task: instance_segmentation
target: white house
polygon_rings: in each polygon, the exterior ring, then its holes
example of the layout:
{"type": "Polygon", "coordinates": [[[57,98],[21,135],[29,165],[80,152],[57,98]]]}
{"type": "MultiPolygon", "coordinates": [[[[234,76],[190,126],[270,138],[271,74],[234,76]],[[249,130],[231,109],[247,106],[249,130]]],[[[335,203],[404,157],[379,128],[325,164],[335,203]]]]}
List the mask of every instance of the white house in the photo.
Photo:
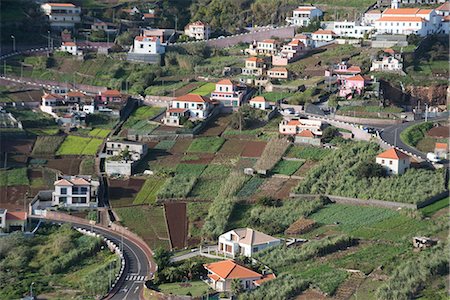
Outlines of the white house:
{"type": "Polygon", "coordinates": [[[404,153],[394,148],[392,148],[383,152],[376,156],[376,163],[384,167],[387,171],[389,175],[396,174],[400,175],[404,173],[410,166],[410,157],[404,153]]]}
{"type": "Polygon", "coordinates": [[[133,48],[129,51],[131,52],[139,54],[161,54],[165,53],[165,46],[161,44],[160,39],[156,37],[140,36],[136,36],[134,40],[133,48]]]}
{"type": "Polygon", "coordinates": [[[312,48],[316,45],[314,45],[314,41],[312,39],[312,34],[310,33],[301,33],[303,34],[298,34],[294,36],[295,41],[296,40],[298,40],[307,48],[312,48]]]}
{"type": "Polygon", "coordinates": [[[242,70],[242,75],[247,75],[260,76],[264,74],[267,67],[267,66],[264,59],[263,58],[255,57],[250,57],[245,60],[245,66],[242,70]]]}
{"type": "Polygon", "coordinates": [[[178,126],[182,125],[180,121],[182,117],[195,120],[198,119],[203,120],[209,117],[211,111],[213,107],[213,103],[208,97],[192,94],[185,94],[187,95],[180,96],[171,101],[170,107],[166,111],[166,115],[162,120],[164,124],[171,126],[178,126]]]}
{"type": "Polygon", "coordinates": [[[380,10],[374,9],[375,10],[371,10],[365,13],[362,20],[362,24],[365,25],[374,25],[375,20],[381,19],[382,13],[380,10]]]}
{"type": "Polygon", "coordinates": [[[448,1],[445,2],[445,3],[440,6],[436,8],[436,12],[437,14],[445,17],[450,15],[450,2],[448,1]]]}
{"type": "Polygon", "coordinates": [[[75,42],[62,42],[60,49],[60,51],[67,52],[75,56],[80,56],[83,54],[82,50],[78,49],[78,47],[75,42]]]}
{"type": "Polygon", "coordinates": [[[326,30],[330,30],[340,37],[351,38],[363,38],[371,32],[375,28],[371,25],[361,25],[353,21],[336,21],[332,22],[323,22],[322,25],[324,25],[326,30]]]}
{"type": "Polygon", "coordinates": [[[44,14],[48,16],[51,28],[74,28],[75,24],[81,21],[80,15],[81,11],[81,8],[76,6],[71,3],[45,3],[41,5],[41,9],[43,10],[44,14]]]}
{"type": "Polygon", "coordinates": [[[258,109],[265,110],[270,108],[270,105],[268,101],[262,96],[257,96],[251,99],[250,98],[249,105],[253,108],[258,109]]]}
{"type": "Polygon", "coordinates": [[[272,79],[288,79],[289,77],[289,72],[287,68],[283,67],[274,67],[267,71],[267,73],[268,77],[272,79]]]}
{"type": "Polygon", "coordinates": [[[383,56],[380,60],[376,60],[372,61],[372,67],[371,65],[370,71],[389,72],[401,72],[403,68],[403,63],[398,59],[392,56],[383,56]]]}
{"type": "Polygon", "coordinates": [[[232,291],[232,284],[233,280],[239,280],[243,290],[245,291],[254,289],[264,282],[275,278],[275,274],[269,274],[263,275],[238,264],[232,260],[226,260],[203,265],[208,272],[207,277],[207,282],[210,287],[219,292],[232,291]]]}
{"type": "Polygon", "coordinates": [[[257,42],[256,50],[257,54],[267,54],[271,55],[277,53],[278,51],[278,44],[276,40],[272,39],[265,39],[265,40],[257,42]]]}
{"type": "Polygon", "coordinates": [[[311,21],[315,19],[319,19],[323,16],[323,12],[318,8],[314,6],[299,6],[299,7],[293,10],[293,15],[292,17],[288,17],[287,16],[286,21],[289,25],[302,26],[308,26],[311,22],[311,21]]]}
{"type": "Polygon", "coordinates": [[[127,151],[129,155],[129,159],[133,161],[137,161],[144,157],[148,153],[148,148],[147,144],[131,141],[108,141],[106,144],[106,154],[109,158],[109,156],[117,156],[123,154],[124,151],[127,151]]]}
{"type": "Polygon", "coordinates": [[[228,107],[237,108],[241,105],[244,97],[246,93],[246,87],[242,88],[235,83],[228,79],[223,79],[216,83],[215,90],[211,94],[211,100],[215,100],[220,102],[224,107],[228,107]]]}
{"type": "Polygon", "coordinates": [[[280,244],[281,240],[270,236],[258,231],[254,230],[250,228],[239,228],[226,232],[219,236],[218,247],[218,251],[223,254],[227,256],[234,257],[242,255],[243,256],[252,257],[253,254],[266,248],[276,246],[280,244]]]}
{"type": "Polygon", "coordinates": [[[403,35],[416,34],[422,36],[433,34],[439,32],[442,22],[442,18],[436,13],[434,9],[404,8],[399,8],[395,9],[389,8],[382,13],[382,17],[374,21],[374,24],[377,34],[399,34],[403,35]]]}
{"type": "Polygon", "coordinates": [[[60,206],[70,208],[96,208],[98,205],[97,191],[100,184],[99,181],[94,180],[90,177],[92,176],[77,175],[73,176],[61,176],[61,178],[53,183],[55,188],[52,194],[52,206],[60,206]]]}
{"type": "Polygon", "coordinates": [[[309,130],[316,136],[321,136],[322,134],[323,125],[322,121],[316,120],[305,119],[293,118],[285,118],[280,122],[279,127],[279,133],[286,135],[295,135],[305,130],[309,130]]]}
{"type": "Polygon", "coordinates": [[[184,31],[186,35],[197,40],[205,40],[209,39],[210,31],[210,26],[207,24],[201,21],[197,21],[186,25],[186,26],[184,31]]]}
{"type": "Polygon", "coordinates": [[[299,58],[306,52],[306,46],[298,39],[294,38],[293,40],[283,46],[281,50],[278,54],[272,56],[272,65],[279,66],[285,66],[299,58]]]}
{"type": "Polygon", "coordinates": [[[28,216],[27,212],[21,211],[9,211],[6,209],[0,208],[0,232],[9,232],[13,231],[18,230],[24,231],[27,223],[28,217],[28,216]]]}
{"type": "Polygon", "coordinates": [[[320,29],[312,33],[311,38],[313,42],[315,47],[320,47],[331,43],[337,36],[332,30],[328,30],[320,29]]]}

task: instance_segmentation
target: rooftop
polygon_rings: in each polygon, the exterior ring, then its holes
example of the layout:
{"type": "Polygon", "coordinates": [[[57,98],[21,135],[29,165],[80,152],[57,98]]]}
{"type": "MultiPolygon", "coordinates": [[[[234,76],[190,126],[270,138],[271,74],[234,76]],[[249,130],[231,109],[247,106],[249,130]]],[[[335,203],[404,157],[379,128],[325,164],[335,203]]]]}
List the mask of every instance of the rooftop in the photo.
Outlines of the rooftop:
{"type": "Polygon", "coordinates": [[[245,244],[248,245],[256,245],[265,244],[271,242],[278,241],[279,239],[273,237],[261,232],[254,230],[250,228],[241,228],[237,229],[231,230],[239,236],[239,243],[245,244]]]}
{"type": "Polygon", "coordinates": [[[245,267],[239,265],[232,260],[224,260],[226,261],[221,261],[204,265],[205,268],[222,279],[249,278],[258,278],[262,276],[262,275],[256,272],[245,267]]]}
{"type": "Polygon", "coordinates": [[[390,149],[385,151],[377,155],[377,158],[382,158],[398,160],[401,159],[409,158],[409,156],[397,149],[393,148],[390,149]]]}
{"type": "Polygon", "coordinates": [[[211,101],[208,97],[194,94],[185,94],[187,95],[180,96],[175,99],[175,101],[187,102],[191,102],[202,103],[211,102],[211,101]]]}

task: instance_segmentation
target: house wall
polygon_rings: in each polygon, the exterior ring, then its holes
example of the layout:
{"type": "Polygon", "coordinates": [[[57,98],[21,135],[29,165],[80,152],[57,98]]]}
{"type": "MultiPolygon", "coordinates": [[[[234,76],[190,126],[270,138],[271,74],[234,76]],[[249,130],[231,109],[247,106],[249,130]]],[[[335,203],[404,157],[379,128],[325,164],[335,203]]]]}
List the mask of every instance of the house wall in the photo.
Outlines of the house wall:
{"type": "Polygon", "coordinates": [[[105,172],[109,175],[117,174],[127,176],[131,176],[132,174],[132,163],[130,162],[116,161],[106,161],[105,164],[105,172]]]}
{"type": "Polygon", "coordinates": [[[304,144],[308,144],[316,146],[320,146],[321,144],[321,142],[319,138],[313,138],[307,137],[295,136],[295,138],[294,142],[297,143],[304,144]]]}
{"type": "Polygon", "coordinates": [[[400,175],[405,173],[406,170],[410,167],[410,163],[409,159],[402,159],[398,160],[394,159],[378,158],[377,156],[376,161],[376,163],[381,165],[382,166],[387,170],[389,174],[396,174],[400,175]]]}

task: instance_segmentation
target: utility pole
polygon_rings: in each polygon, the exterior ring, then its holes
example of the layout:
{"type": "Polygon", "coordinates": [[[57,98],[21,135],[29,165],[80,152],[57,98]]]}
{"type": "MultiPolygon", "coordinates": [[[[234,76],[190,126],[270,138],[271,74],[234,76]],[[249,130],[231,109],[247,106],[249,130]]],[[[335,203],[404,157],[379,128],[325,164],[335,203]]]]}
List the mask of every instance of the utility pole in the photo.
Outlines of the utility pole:
{"type": "Polygon", "coordinates": [[[429,121],[428,120],[428,105],[426,102],[425,107],[425,122],[429,121]]]}
{"type": "Polygon", "coordinates": [[[47,54],[49,57],[50,51],[50,31],[48,31],[48,41],[47,50],[48,48],[47,54]]]}
{"type": "Polygon", "coordinates": [[[394,132],[395,136],[394,134],[394,147],[398,146],[397,145],[397,134],[398,128],[396,128],[394,132]]]}
{"type": "Polygon", "coordinates": [[[4,75],[6,78],[6,58],[4,61],[4,75]]]}
{"type": "Polygon", "coordinates": [[[22,80],[23,74],[23,63],[21,63],[21,71],[20,80],[22,80]]]}
{"type": "Polygon", "coordinates": [[[175,25],[174,23],[175,27],[175,34],[177,32],[178,18],[176,14],[175,16],[175,25]]]}

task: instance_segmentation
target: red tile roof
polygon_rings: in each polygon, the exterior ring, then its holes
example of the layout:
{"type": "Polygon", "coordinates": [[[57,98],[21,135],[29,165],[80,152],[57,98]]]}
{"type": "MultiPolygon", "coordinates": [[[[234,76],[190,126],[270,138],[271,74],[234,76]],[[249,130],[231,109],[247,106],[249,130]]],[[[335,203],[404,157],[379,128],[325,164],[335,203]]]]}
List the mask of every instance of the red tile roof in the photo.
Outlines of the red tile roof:
{"type": "Polygon", "coordinates": [[[422,15],[426,14],[427,15],[433,12],[433,9],[420,9],[418,13],[416,13],[422,15]]]}
{"type": "Polygon", "coordinates": [[[275,274],[271,273],[273,274],[267,274],[263,276],[264,277],[258,280],[255,280],[254,282],[256,286],[260,286],[262,283],[272,280],[276,278],[275,274]]]}
{"type": "Polygon", "coordinates": [[[101,96],[116,97],[121,97],[121,93],[117,90],[107,90],[102,92],[101,91],[101,96]]]}
{"type": "Polygon", "coordinates": [[[145,41],[143,40],[154,42],[159,38],[152,36],[137,36],[136,35],[135,40],[140,41],[145,41]]]}
{"type": "Polygon", "coordinates": [[[172,112],[175,113],[182,113],[188,110],[189,109],[181,108],[171,108],[166,111],[170,113],[172,112]]]}
{"type": "Polygon", "coordinates": [[[287,125],[290,126],[294,126],[301,125],[301,122],[298,120],[292,120],[288,121],[287,125]]]}
{"type": "Polygon", "coordinates": [[[276,41],[273,39],[265,39],[261,42],[266,43],[270,43],[274,44],[276,41]]]}
{"type": "Polygon", "coordinates": [[[62,42],[62,46],[76,46],[76,43],[74,42],[62,42]]]}
{"type": "Polygon", "coordinates": [[[389,21],[394,22],[426,22],[426,20],[420,17],[412,16],[384,16],[374,22],[387,22],[389,21]]]}
{"type": "Polygon", "coordinates": [[[224,260],[226,261],[214,262],[216,263],[205,264],[204,267],[212,273],[218,276],[223,279],[233,279],[237,278],[241,279],[248,278],[259,278],[263,276],[256,272],[245,267],[239,265],[232,260],[224,260]]]}
{"type": "Polygon", "coordinates": [[[180,96],[175,99],[175,101],[186,102],[191,102],[202,103],[211,102],[211,100],[207,97],[199,95],[193,94],[185,94],[187,95],[180,96]]]}
{"type": "Polygon", "coordinates": [[[358,74],[358,75],[350,77],[345,80],[349,81],[365,81],[364,77],[362,77],[362,76],[358,74]]]}
{"type": "Polygon", "coordinates": [[[215,84],[224,85],[233,85],[233,82],[229,79],[223,79],[218,82],[215,84]]]}
{"type": "Polygon", "coordinates": [[[51,6],[55,6],[68,7],[75,7],[75,5],[71,3],[45,3],[51,6]]]}
{"type": "Polygon", "coordinates": [[[61,99],[62,97],[58,95],[54,94],[47,94],[47,93],[43,95],[42,98],[46,100],[51,99],[61,99]]]}
{"type": "Polygon", "coordinates": [[[383,12],[383,15],[413,15],[417,14],[420,10],[419,8],[399,8],[395,9],[389,8],[383,12]]]}
{"type": "Polygon", "coordinates": [[[337,35],[331,30],[326,30],[320,29],[316,31],[312,34],[326,34],[337,35]]]}
{"type": "Polygon", "coordinates": [[[302,137],[314,138],[315,136],[311,131],[306,129],[306,130],[301,131],[299,134],[296,135],[302,137]]]}
{"type": "Polygon", "coordinates": [[[258,96],[253,98],[249,101],[256,102],[266,102],[266,99],[262,96],[258,96]]]}
{"type": "Polygon", "coordinates": [[[273,68],[272,68],[268,71],[277,72],[283,72],[287,73],[288,71],[286,68],[282,67],[275,67],[273,68]]]}
{"type": "Polygon", "coordinates": [[[390,149],[385,151],[377,155],[377,158],[382,158],[398,160],[400,159],[409,158],[409,156],[402,152],[394,148],[392,148],[390,149]]]}
{"type": "Polygon", "coordinates": [[[247,58],[246,61],[259,62],[263,62],[265,61],[261,58],[255,57],[249,57],[251,58],[247,58]]]}
{"type": "Polygon", "coordinates": [[[435,148],[438,149],[442,149],[447,150],[448,148],[448,144],[446,143],[435,143],[435,148]]]}
{"type": "Polygon", "coordinates": [[[80,92],[75,91],[71,91],[67,93],[67,96],[70,97],[83,97],[86,95],[80,92]]]}
{"type": "Polygon", "coordinates": [[[450,11],[450,2],[448,1],[446,1],[446,2],[437,8],[436,9],[436,10],[441,11],[450,11]]]}
{"type": "Polygon", "coordinates": [[[9,220],[26,220],[27,218],[27,212],[20,211],[14,212],[10,212],[8,211],[6,215],[6,219],[9,220]]]}
{"type": "Polygon", "coordinates": [[[310,7],[305,6],[301,6],[293,10],[296,11],[310,11],[314,9],[315,9],[317,8],[312,6],[310,7]]]}

